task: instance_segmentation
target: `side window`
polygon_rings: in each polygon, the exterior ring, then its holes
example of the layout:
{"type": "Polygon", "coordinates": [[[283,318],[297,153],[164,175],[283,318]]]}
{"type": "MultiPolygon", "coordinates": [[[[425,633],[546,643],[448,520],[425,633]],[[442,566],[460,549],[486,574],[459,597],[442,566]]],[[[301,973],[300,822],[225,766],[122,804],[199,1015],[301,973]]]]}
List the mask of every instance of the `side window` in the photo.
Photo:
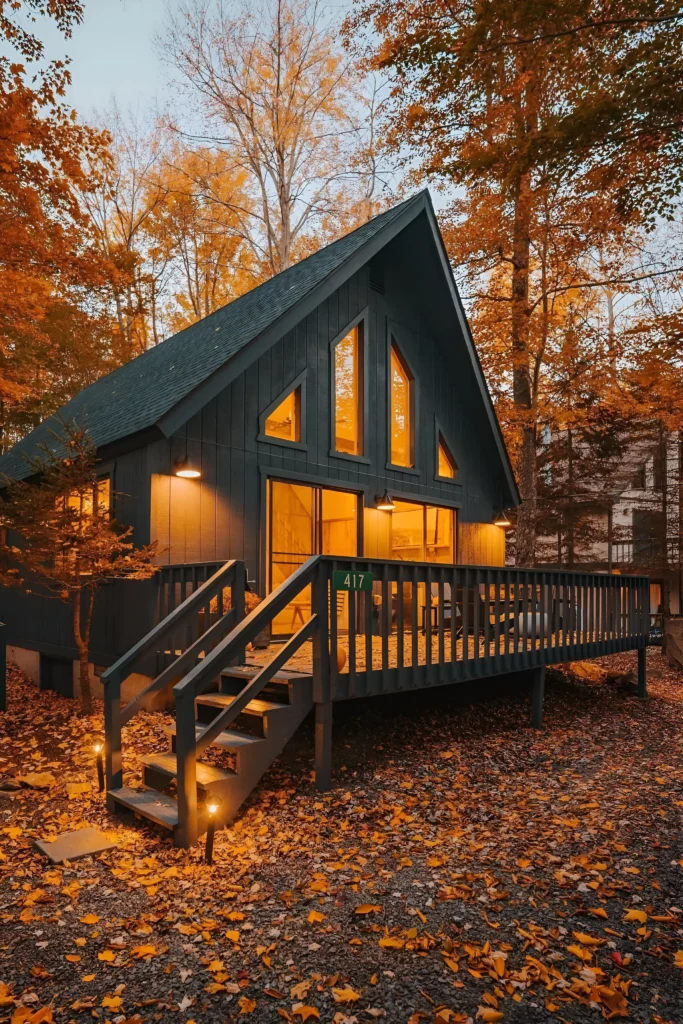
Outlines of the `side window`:
{"type": "Polygon", "coordinates": [[[392,338],[390,364],[390,463],[397,466],[414,467],[414,380],[394,340],[392,338]]]}
{"type": "Polygon", "coordinates": [[[363,327],[362,322],[350,330],[334,347],[333,371],[334,375],[333,389],[334,395],[334,450],[353,455],[363,455],[363,327]]]}

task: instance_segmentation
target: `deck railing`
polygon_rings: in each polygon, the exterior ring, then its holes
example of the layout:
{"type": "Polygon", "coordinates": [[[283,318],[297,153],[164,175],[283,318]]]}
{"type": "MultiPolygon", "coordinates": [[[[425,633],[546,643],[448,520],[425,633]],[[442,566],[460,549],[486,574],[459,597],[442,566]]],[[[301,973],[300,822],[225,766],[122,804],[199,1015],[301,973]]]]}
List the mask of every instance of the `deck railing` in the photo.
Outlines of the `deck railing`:
{"type": "Polygon", "coordinates": [[[326,576],[330,650],[329,698],[335,700],[467,680],[642,647],[648,642],[649,578],[590,573],[408,563],[374,560],[321,558],[319,571],[326,576]],[[371,592],[337,591],[331,589],[334,571],[371,574],[373,579],[371,592]],[[340,669],[334,652],[340,649],[346,653],[346,662],[340,669]]]}
{"type": "MultiPolygon", "coordinates": [[[[331,707],[335,700],[408,690],[529,669],[541,669],[547,664],[638,648],[640,665],[648,637],[649,578],[591,573],[444,565],[312,556],[248,615],[244,617],[245,563],[231,561],[201,584],[191,574],[169,572],[168,587],[191,589],[152,631],[102,676],[105,684],[106,775],[108,792],[122,785],[121,727],[139,709],[142,696],[167,687],[174,679],[178,807],[176,842],[190,847],[198,837],[196,756],[235,720],[283,666],[295,658],[310,671],[316,714],[316,781],[320,788],[328,788],[331,774],[331,707]],[[243,687],[209,725],[197,725],[194,700],[217,683],[226,667],[243,659],[246,645],[295,602],[302,617],[301,628],[281,646],[270,648],[256,673],[246,674],[243,687]],[[167,653],[172,660],[128,706],[121,707],[121,684],[152,651],[167,653]]],[[[534,692],[535,720],[540,723],[542,672],[534,692]]],[[[171,604],[184,595],[182,591],[164,598],[171,604]]]]}

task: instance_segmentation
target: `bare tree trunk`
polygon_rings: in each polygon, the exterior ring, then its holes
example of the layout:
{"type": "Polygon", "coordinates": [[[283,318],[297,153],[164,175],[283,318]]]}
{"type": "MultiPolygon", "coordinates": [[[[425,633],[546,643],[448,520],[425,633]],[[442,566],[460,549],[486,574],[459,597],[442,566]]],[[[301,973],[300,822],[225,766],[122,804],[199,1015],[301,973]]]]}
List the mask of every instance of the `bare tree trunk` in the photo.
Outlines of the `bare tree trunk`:
{"type": "Polygon", "coordinates": [[[82,628],[81,603],[81,591],[74,592],[72,596],[73,620],[74,637],[79,653],[79,673],[81,704],[83,714],[92,714],[92,697],[90,685],[89,666],[89,636],[94,594],[93,587],[91,589],[88,612],[86,617],[85,632],[82,628]]]}
{"type": "Polygon", "coordinates": [[[529,289],[530,237],[532,210],[531,173],[527,171],[520,174],[516,188],[514,221],[511,302],[511,338],[513,373],[513,397],[521,422],[522,439],[518,471],[522,501],[518,514],[516,534],[516,564],[526,566],[534,564],[537,502],[536,447],[536,425],[533,406],[529,356],[529,336],[530,322],[529,289]]]}

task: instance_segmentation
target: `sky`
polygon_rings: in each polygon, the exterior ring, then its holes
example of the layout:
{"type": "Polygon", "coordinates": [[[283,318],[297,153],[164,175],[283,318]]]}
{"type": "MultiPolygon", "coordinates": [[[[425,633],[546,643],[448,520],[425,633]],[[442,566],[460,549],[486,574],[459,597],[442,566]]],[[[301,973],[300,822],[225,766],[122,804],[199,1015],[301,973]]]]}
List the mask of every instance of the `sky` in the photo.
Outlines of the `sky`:
{"type": "Polygon", "coordinates": [[[45,19],[40,19],[35,27],[37,35],[45,42],[47,58],[55,59],[69,55],[71,59],[72,86],[67,97],[68,103],[75,108],[82,120],[88,121],[96,110],[101,111],[110,106],[114,98],[121,109],[144,112],[163,100],[167,82],[166,69],[155,51],[154,38],[164,26],[167,0],[86,0],[84,22],[75,28],[71,39],[67,40],[45,19]]]}

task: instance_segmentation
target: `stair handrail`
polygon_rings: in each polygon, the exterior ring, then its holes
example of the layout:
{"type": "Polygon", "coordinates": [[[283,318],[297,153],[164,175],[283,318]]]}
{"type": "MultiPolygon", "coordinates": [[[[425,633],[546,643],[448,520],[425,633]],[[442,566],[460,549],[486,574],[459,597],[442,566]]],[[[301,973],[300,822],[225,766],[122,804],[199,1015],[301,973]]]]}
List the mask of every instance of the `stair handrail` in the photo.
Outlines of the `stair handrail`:
{"type": "Polygon", "coordinates": [[[214,680],[220,671],[228,666],[237,653],[255,638],[262,629],[280,612],[307,586],[312,582],[321,559],[319,555],[312,556],[237,624],[225,638],[200,662],[195,665],[174,687],[175,696],[182,699],[190,690],[195,698],[214,680]]]}
{"type": "Polygon", "coordinates": [[[314,639],[314,677],[323,675],[320,651],[327,648],[327,642],[321,642],[321,623],[327,624],[327,570],[322,565],[322,556],[311,557],[280,585],[246,617],[175,685],[173,690],[176,700],[176,754],[178,814],[177,842],[188,847],[196,842],[198,831],[196,768],[197,753],[230,724],[251,700],[255,699],[276,673],[308,638],[314,639]],[[306,587],[313,584],[312,608],[313,613],[298,631],[270,661],[252,678],[247,680],[244,687],[227,708],[197,736],[195,721],[195,700],[220,674],[258,633],[306,587]]]}
{"type": "Polygon", "coordinates": [[[121,734],[122,726],[139,710],[144,697],[170,683],[177,674],[202,653],[207,654],[209,645],[222,636],[226,628],[243,617],[246,585],[246,568],[243,561],[232,559],[227,562],[152,629],[127,652],[102,674],[101,679],[104,689],[105,762],[107,792],[122,786],[122,761],[121,734]],[[231,608],[182,652],[125,707],[121,708],[121,685],[145,656],[157,649],[177,629],[228,586],[231,588],[231,608]]]}
{"type": "Polygon", "coordinates": [[[101,675],[101,681],[104,686],[116,680],[123,682],[131,673],[136,665],[142,658],[166,639],[171,632],[189,618],[192,613],[214,597],[221,590],[231,583],[237,566],[241,563],[234,559],[228,561],[215,573],[182,602],[101,675]]]}

